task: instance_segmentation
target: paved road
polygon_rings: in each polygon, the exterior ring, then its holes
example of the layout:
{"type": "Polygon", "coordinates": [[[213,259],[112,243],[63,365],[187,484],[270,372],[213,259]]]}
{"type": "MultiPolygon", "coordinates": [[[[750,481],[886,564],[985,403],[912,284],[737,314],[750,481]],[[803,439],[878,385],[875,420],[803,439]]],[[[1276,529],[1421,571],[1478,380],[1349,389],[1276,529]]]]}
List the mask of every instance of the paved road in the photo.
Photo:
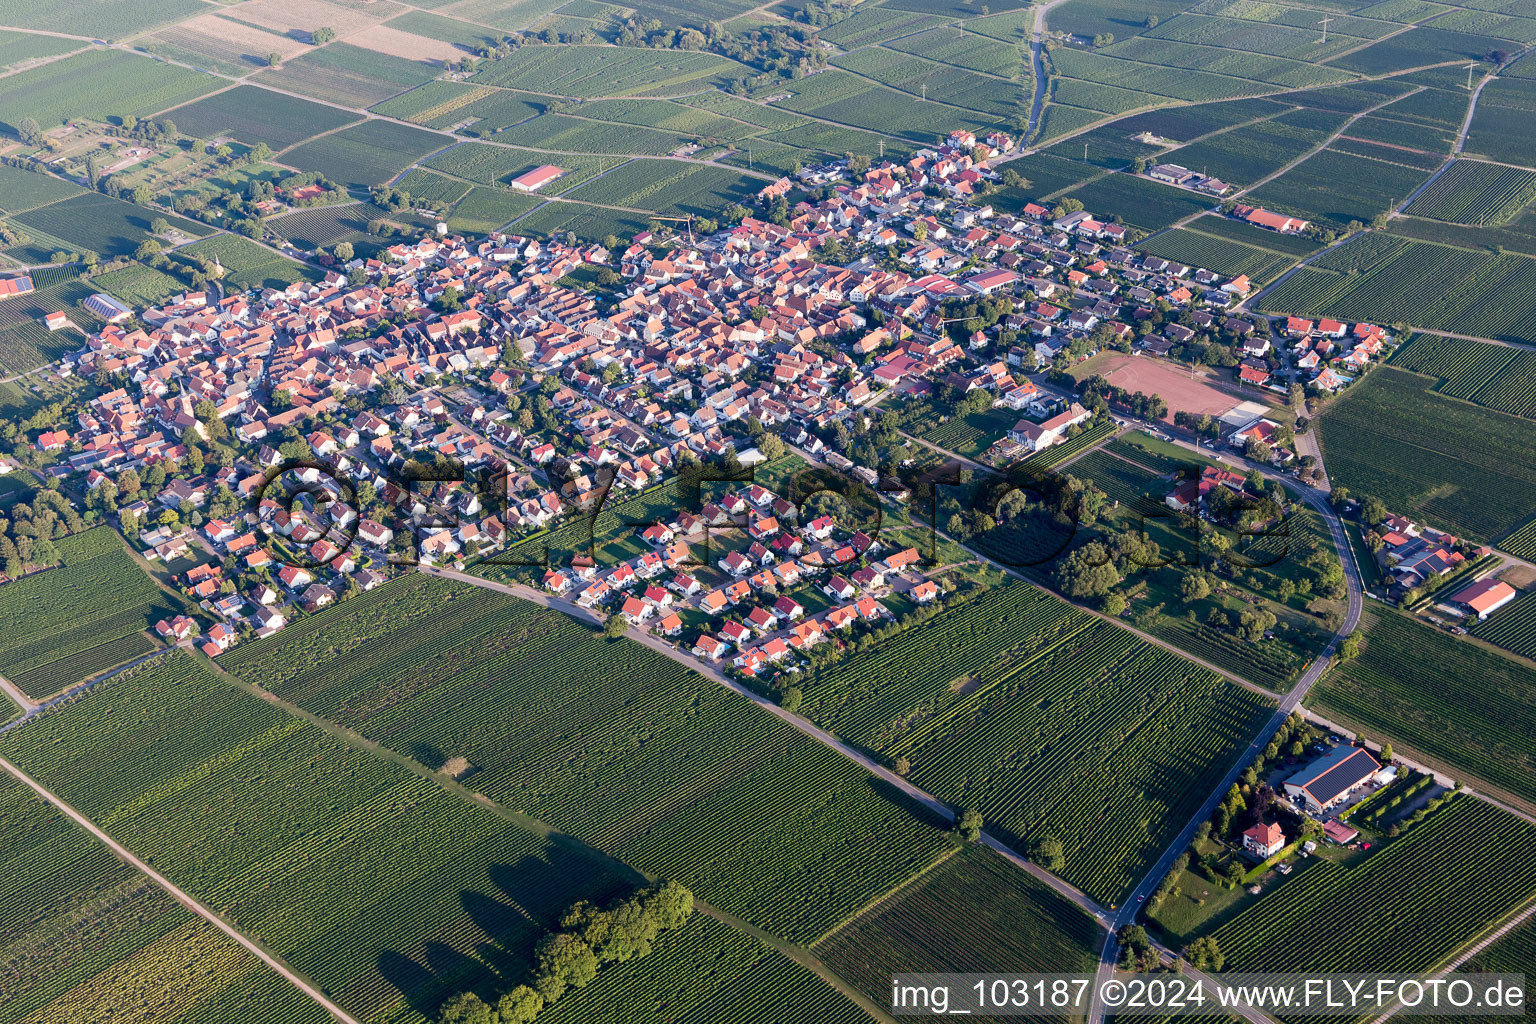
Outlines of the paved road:
{"type": "MultiPolygon", "coordinates": [[[[1312,687],[1331,664],[1341,639],[1357,627],[1363,607],[1361,576],[1341,521],[1321,492],[1273,470],[1242,458],[1228,457],[1245,468],[1256,469],[1287,487],[1324,519],[1343,566],[1347,592],[1347,610],[1339,629],[1280,702],[1279,708],[1235,762],[1149,872],[1134,889],[1115,918],[1101,955],[1098,973],[1102,981],[1111,976],[1120,951],[1113,931],[1134,922],[1142,907],[1180,854],[1190,845],[1201,822],[1208,820],[1233,783],[1274,737],[1289,715],[1298,708],[1312,687]]],[[[1090,1024],[1104,1019],[1105,1006],[1095,997],[1089,1013],[1090,1024]]],[[[1192,443],[1177,441],[1180,446],[1199,451],[1192,443]]]]}
{"type": "Polygon", "coordinates": [[[269,953],[247,938],[217,915],[104,832],[93,822],[4,758],[0,758],[0,767],[26,785],[45,801],[54,805],[126,863],[147,876],[184,906],[207,921],[269,966],[273,970],[345,1024],[361,1024],[311,983],[291,969],[280,959],[269,953]]]}
{"type": "MultiPolygon", "coordinates": [[[[901,791],[911,799],[947,821],[954,821],[957,815],[953,808],[822,729],[727,677],[717,669],[645,630],[629,628],[628,637],[706,677],[739,695],[901,791]]],[[[496,591],[550,608],[599,625],[605,621],[603,616],[567,600],[558,598],[521,584],[501,584],[462,572],[439,567],[419,566],[419,571],[496,591]]],[[[1025,858],[984,831],[980,842],[1084,909],[1102,925],[1107,925],[1111,912],[1079,890],[1025,858]]]]}

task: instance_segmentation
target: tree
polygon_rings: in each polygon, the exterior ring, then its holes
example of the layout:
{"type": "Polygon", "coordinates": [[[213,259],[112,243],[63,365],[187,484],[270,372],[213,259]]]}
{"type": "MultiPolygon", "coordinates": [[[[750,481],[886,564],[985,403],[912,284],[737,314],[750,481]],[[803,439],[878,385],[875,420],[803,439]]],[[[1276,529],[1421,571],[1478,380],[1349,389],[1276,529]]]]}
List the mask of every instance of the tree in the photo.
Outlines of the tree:
{"type": "Polygon", "coordinates": [[[591,982],[597,973],[598,961],[590,946],[577,936],[565,933],[551,933],[539,941],[535,948],[539,991],[547,1003],[553,1001],[568,988],[581,988],[591,982]]]}
{"type": "Polygon", "coordinates": [[[910,760],[904,756],[899,756],[894,763],[893,769],[897,775],[904,777],[910,772],[911,768],[910,760]]]}
{"type": "Polygon", "coordinates": [[[350,261],[354,258],[355,252],[352,242],[343,241],[336,244],[333,248],[333,255],[341,262],[345,263],[350,261]]]}
{"type": "Polygon", "coordinates": [[[1118,591],[1111,591],[1103,597],[1101,604],[1101,610],[1104,614],[1114,617],[1119,617],[1124,611],[1127,605],[1127,601],[1124,595],[1118,591]]]}
{"type": "Polygon", "coordinates": [[[322,45],[331,41],[335,38],[335,30],[327,25],[316,29],[311,32],[311,40],[314,45],[322,45]]]}
{"type": "Polygon", "coordinates": [[[787,711],[792,713],[798,710],[803,700],[803,691],[798,687],[791,686],[785,689],[780,697],[779,705],[787,711]]]}
{"type": "Polygon", "coordinates": [[[138,126],[138,119],[133,115],[123,115],[120,119],[121,128],[126,132],[134,132],[138,126]]]}
{"type": "Polygon", "coordinates": [[[1062,561],[1055,574],[1056,585],[1066,596],[1076,599],[1102,596],[1121,581],[1121,577],[1103,544],[1097,541],[1093,541],[1072,552],[1062,561]]]}
{"type": "Polygon", "coordinates": [[[147,261],[158,255],[162,252],[162,248],[159,242],[153,239],[148,239],[139,244],[135,252],[135,258],[141,261],[147,261]]]}
{"type": "Polygon", "coordinates": [[[42,130],[38,122],[33,118],[29,116],[20,119],[16,126],[16,133],[21,140],[28,145],[35,146],[40,144],[42,140],[42,130]]]}
{"type": "Polygon", "coordinates": [[[1196,940],[1185,947],[1183,954],[1194,969],[1220,971],[1225,963],[1225,959],[1215,938],[1210,935],[1196,940]]]}
{"type": "Polygon", "coordinates": [[[1394,751],[1391,743],[1387,742],[1381,747],[1380,758],[1381,763],[1390,763],[1394,758],[1394,751]]]}
{"type": "Polygon", "coordinates": [[[283,59],[281,53],[274,51],[268,54],[266,58],[267,65],[270,67],[276,67],[280,65],[283,59]]]}
{"type": "Polygon", "coordinates": [[[1187,604],[1205,598],[1210,594],[1210,585],[1203,573],[1192,573],[1185,574],[1180,583],[1180,599],[1187,604]]]}
{"type": "Polygon", "coordinates": [[[1063,846],[1059,838],[1048,834],[1036,840],[1030,846],[1028,852],[1029,859],[1049,871],[1059,872],[1066,866],[1063,846]]]}
{"type": "Polygon", "coordinates": [[[1362,522],[1369,526],[1374,526],[1384,521],[1389,516],[1385,504],[1378,498],[1369,495],[1361,501],[1359,510],[1362,522]]]}
{"type": "Polygon", "coordinates": [[[526,985],[518,985],[500,997],[496,1006],[500,1024],[531,1024],[543,1008],[544,1001],[537,991],[526,985]]]}
{"type": "Polygon", "coordinates": [[[605,637],[614,638],[624,636],[629,626],[627,619],[621,613],[615,613],[608,616],[603,625],[603,633],[605,637]]]}
{"type": "Polygon", "coordinates": [[[477,995],[471,992],[465,992],[450,998],[441,1009],[439,1016],[440,1024],[499,1024],[496,1012],[477,995]]]}
{"type": "Polygon", "coordinates": [[[1348,661],[1358,657],[1360,649],[1360,635],[1358,629],[1345,636],[1341,642],[1339,652],[1340,661],[1348,661]]]}
{"type": "Polygon", "coordinates": [[[974,807],[970,807],[963,810],[957,819],[954,830],[968,842],[974,843],[979,840],[984,823],[983,817],[978,809],[974,807]]]}

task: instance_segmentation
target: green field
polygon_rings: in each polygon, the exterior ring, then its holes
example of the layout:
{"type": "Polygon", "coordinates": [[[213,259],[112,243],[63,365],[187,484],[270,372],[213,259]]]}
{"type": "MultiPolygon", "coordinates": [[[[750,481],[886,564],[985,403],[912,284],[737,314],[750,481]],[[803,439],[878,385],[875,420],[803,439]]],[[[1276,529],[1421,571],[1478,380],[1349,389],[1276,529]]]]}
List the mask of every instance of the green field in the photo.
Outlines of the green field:
{"type": "Polygon", "coordinates": [[[90,280],[93,288],[116,297],[135,308],[142,308],[162,303],[169,296],[186,290],[186,284],[175,277],[143,264],[133,263],[126,267],[95,276],[90,280]]]}
{"type": "Polygon", "coordinates": [[[817,672],[805,685],[807,713],[819,724],[849,741],[909,760],[914,783],[957,804],[976,804],[998,835],[1022,844],[1049,833],[1061,839],[1067,853],[1063,876],[1101,901],[1114,902],[1140,875],[1224,765],[1224,752],[1270,714],[1267,705],[1208,672],[1019,582],[989,588],[922,627],[906,629],[817,672]],[[1107,762],[1119,766],[1112,778],[1102,772],[1107,762]]]}
{"type": "Polygon", "coordinates": [[[697,91],[726,79],[742,77],[746,69],[735,61],[708,53],[590,46],[526,46],[504,58],[486,63],[471,81],[478,83],[542,94],[589,98],[634,95],[660,96],[697,91]]]}
{"type": "Polygon", "coordinates": [[[155,650],[158,644],[144,633],[160,619],[183,612],[180,600],[162,591],[130,557],[111,529],[99,528],[56,541],[63,565],[0,587],[0,614],[7,623],[6,640],[0,648],[0,673],[33,697],[45,697],[85,678],[155,650]]]}
{"type": "Polygon", "coordinates": [[[1536,197],[1536,172],[1469,160],[1458,160],[1404,211],[1412,215],[1464,224],[1497,225],[1508,223],[1523,211],[1536,197]]]}
{"type": "Polygon", "coordinates": [[[450,230],[483,234],[493,231],[536,208],[543,201],[538,198],[493,188],[474,186],[454,205],[447,222],[450,230]]]}
{"type": "Polygon", "coordinates": [[[1379,497],[1391,509],[1463,534],[1490,539],[1501,537],[1525,521],[1536,504],[1536,424],[1432,393],[1433,380],[1382,366],[1330,407],[1318,424],[1331,479],[1358,494],[1379,497]]]}
{"type": "Polygon", "coordinates": [[[1268,283],[1295,262],[1293,258],[1241,243],[1183,228],[1161,234],[1136,247],[1141,251],[1230,277],[1245,275],[1258,284],[1268,283]]]}
{"type": "Polygon", "coordinates": [[[1395,613],[1374,614],[1365,630],[1362,656],[1331,671],[1314,690],[1311,701],[1325,716],[1337,714],[1366,729],[1369,735],[1423,755],[1458,778],[1463,771],[1527,800],[1536,800],[1536,757],[1529,738],[1536,733],[1536,673],[1526,666],[1395,613]]]}
{"type": "Polygon", "coordinates": [[[1432,968],[1536,893],[1536,828],[1486,803],[1462,795],[1395,840],[1376,846],[1363,862],[1347,868],[1327,859],[1305,867],[1300,875],[1214,932],[1229,970],[1417,973],[1432,968]],[[1341,928],[1329,910],[1344,906],[1384,925],[1377,928],[1341,928]]]}
{"type": "Polygon", "coordinates": [[[683,162],[636,159],[629,162],[571,191],[569,197],[595,204],[676,214],[691,213],[702,216],[714,216],[724,207],[733,203],[747,203],[766,182],[723,168],[683,162]]]}
{"type": "Polygon", "coordinates": [[[335,1019],[260,961],[182,906],[144,875],[118,860],[108,849],[8,774],[0,779],[0,818],[7,826],[0,838],[0,868],[6,881],[0,901],[0,951],[9,968],[0,980],[0,1023],[47,1020],[56,1024],[85,1024],[110,1019],[129,1002],[173,1008],[179,1024],[324,1024],[335,1019]]]}
{"type": "Polygon", "coordinates": [[[471,586],[415,575],[294,625],[272,639],[242,645],[223,659],[225,669],[435,768],[454,756],[466,757],[474,769],[465,784],[496,801],[539,818],[641,869],[681,880],[701,898],[792,941],[811,941],[935,859],[949,841],[922,812],[851,764],[706,679],[629,641],[609,641],[557,612],[471,586]]]}
{"type": "Polygon", "coordinates": [[[974,847],[965,850],[852,921],[817,945],[816,952],[831,968],[880,1006],[889,1006],[891,975],[907,972],[1044,973],[1085,973],[1091,971],[1101,934],[1096,922],[1076,905],[989,850],[974,847]]]}
{"type": "Polygon", "coordinates": [[[220,79],[119,50],[93,49],[0,79],[0,126],[13,133],[17,121],[32,116],[45,130],[71,118],[88,118],[101,121],[126,115],[143,116],[186,101],[220,87],[220,79]]]}
{"type": "Polygon", "coordinates": [[[216,258],[226,271],[224,279],[226,286],[242,289],[282,288],[296,281],[318,279],[320,271],[313,267],[302,265],[296,261],[242,236],[226,233],[191,244],[177,252],[208,258],[216,258]]]}
{"type": "Polygon", "coordinates": [[[265,142],[273,151],[282,150],[316,134],[333,130],[357,120],[357,115],[329,106],[251,86],[239,86],[176,109],[172,115],[180,132],[206,140],[226,134],[248,145],[265,142]]]}
{"type": "Polygon", "coordinates": [[[1495,160],[1530,165],[1533,146],[1536,142],[1536,130],[1533,126],[1533,115],[1536,111],[1536,80],[1507,78],[1489,83],[1482,91],[1466,142],[1466,151],[1495,160]]]}
{"type": "Polygon", "coordinates": [[[12,219],[28,228],[32,228],[84,250],[91,250],[106,258],[132,254],[141,243],[151,237],[149,229],[154,218],[162,215],[174,229],[195,237],[207,235],[211,229],[194,221],[154,211],[98,193],[82,193],[72,197],[16,215],[12,219]]]}
{"type": "Polygon", "coordinates": [[[189,655],[179,653],[123,676],[3,737],[0,752],[141,857],[318,985],[360,1019],[421,1023],[445,994],[468,986],[511,987],[528,968],[532,943],[577,898],[605,899],[633,881],[619,866],[462,798],[390,761],[364,753],[213,675],[189,655]]]}
{"type": "Polygon", "coordinates": [[[441,67],[376,52],[340,42],[307,51],[277,67],[260,71],[254,80],[263,85],[349,106],[365,107],[437,78],[442,71],[441,67]]]}
{"type": "Polygon", "coordinates": [[[290,150],[283,155],[284,161],[303,170],[316,171],[343,185],[366,187],[386,183],[411,164],[452,143],[452,138],[383,120],[370,120],[325,136],[290,150]]]}
{"type": "Polygon", "coordinates": [[[76,26],[83,31],[87,26],[95,39],[118,40],[163,23],[206,12],[209,8],[196,0],[54,0],[45,6],[30,0],[0,0],[0,24],[45,31],[64,31],[66,26],[76,26]]]}
{"type": "Polygon", "coordinates": [[[45,174],[0,165],[0,209],[12,214],[22,212],[63,199],[84,194],[85,190],[80,187],[45,174]]]}
{"type": "Polygon", "coordinates": [[[1262,311],[1298,315],[1314,315],[1386,323],[1403,322],[1415,327],[1498,340],[1523,341],[1536,335],[1536,258],[1404,239],[1371,232],[1353,239],[1314,263],[1262,298],[1262,311]],[[1421,283],[1426,279],[1449,281],[1449,288],[1425,289],[1421,283]]]}
{"type": "Polygon", "coordinates": [[[1491,618],[1476,625],[1473,630],[1477,637],[1526,658],[1536,658],[1536,602],[1518,598],[1516,601],[1495,613],[1491,618]]]}
{"type": "Polygon", "coordinates": [[[540,1024],[635,1024],[660,1017],[683,1024],[701,1024],[705,1021],[745,1021],[754,1024],[797,1024],[809,1020],[831,1024],[867,1024],[868,1015],[808,970],[754,940],[698,913],[685,925],[661,937],[651,955],[607,968],[594,983],[569,995],[539,1015],[540,1024]]]}

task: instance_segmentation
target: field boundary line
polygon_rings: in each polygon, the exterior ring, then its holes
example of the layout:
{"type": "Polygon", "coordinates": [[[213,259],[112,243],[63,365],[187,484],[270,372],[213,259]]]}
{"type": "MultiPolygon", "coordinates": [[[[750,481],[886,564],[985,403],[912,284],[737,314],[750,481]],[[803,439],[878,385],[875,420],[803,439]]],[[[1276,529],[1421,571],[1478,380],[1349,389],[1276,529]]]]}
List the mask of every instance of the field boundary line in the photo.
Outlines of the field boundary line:
{"type": "Polygon", "coordinates": [[[207,921],[260,960],[344,1024],[362,1024],[279,958],[265,950],[112,838],[89,819],[6,759],[0,756],[0,767],[30,788],[43,801],[55,806],[127,864],[147,876],[186,908],[207,921]]]}

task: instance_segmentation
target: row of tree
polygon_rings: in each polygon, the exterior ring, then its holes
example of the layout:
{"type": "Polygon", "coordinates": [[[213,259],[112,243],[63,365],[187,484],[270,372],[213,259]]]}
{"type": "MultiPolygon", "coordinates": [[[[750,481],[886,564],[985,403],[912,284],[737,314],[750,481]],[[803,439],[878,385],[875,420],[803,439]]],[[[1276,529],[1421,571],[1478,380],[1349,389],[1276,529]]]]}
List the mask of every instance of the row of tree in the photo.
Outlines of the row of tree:
{"type": "Polygon", "coordinates": [[[600,908],[586,901],[575,904],[535,946],[535,967],[531,984],[521,984],[500,995],[493,1005],[473,991],[459,994],[446,1001],[439,1014],[440,1024],[531,1024],[545,1007],[556,1002],[569,990],[582,988],[595,979],[603,965],[648,956],[658,935],[682,925],[693,912],[693,894],[679,883],[663,881],[600,908]]]}

